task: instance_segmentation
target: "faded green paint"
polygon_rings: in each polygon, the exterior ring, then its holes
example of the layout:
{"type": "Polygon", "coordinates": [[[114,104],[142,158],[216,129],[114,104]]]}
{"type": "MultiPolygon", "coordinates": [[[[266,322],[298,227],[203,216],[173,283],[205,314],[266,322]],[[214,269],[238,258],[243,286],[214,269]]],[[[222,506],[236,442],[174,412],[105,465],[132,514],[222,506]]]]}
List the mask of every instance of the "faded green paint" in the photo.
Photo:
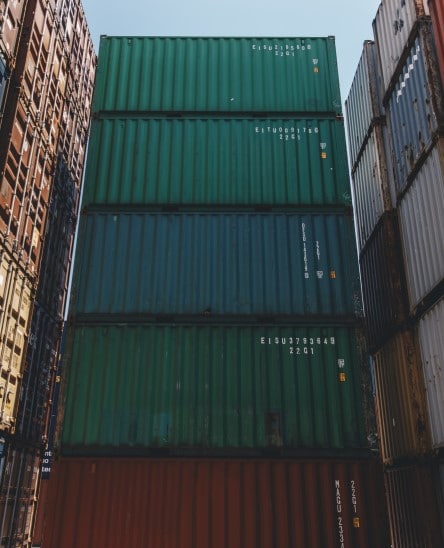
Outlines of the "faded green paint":
{"type": "Polygon", "coordinates": [[[140,326],[101,326],[72,328],[67,396],[61,449],[65,453],[127,454],[132,451],[144,453],[151,448],[241,450],[277,447],[292,449],[346,449],[366,447],[361,389],[361,361],[354,329],[342,327],[274,327],[140,326]]]}
{"type": "Polygon", "coordinates": [[[352,205],[346,158],[345,137],[343,123],[334,119],[262,119],[222,118],[155,119],[120,116],[95,120],[92,127],[83,204],[126,204],[237,205],[241,206],[258,204],[283,205],[352,205]]]}
{"type": "Polygon", "coordinates": [[[341,111],[341,104],[334,38],[243,38],[101,37],[98,68],[93,106],[93,111],[166,111],[267,112],[273,111],[324,112],[336,113],[341,111]]]}

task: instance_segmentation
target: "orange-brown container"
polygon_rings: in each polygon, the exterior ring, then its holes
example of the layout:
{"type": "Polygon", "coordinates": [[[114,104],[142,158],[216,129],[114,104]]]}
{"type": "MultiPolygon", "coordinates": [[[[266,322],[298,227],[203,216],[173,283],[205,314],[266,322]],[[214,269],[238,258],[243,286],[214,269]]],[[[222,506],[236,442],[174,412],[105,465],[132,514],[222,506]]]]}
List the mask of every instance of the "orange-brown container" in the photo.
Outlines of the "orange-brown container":
{"type": "Polygon", "coordinates": [[[390,463],[398,459],[415,457],[428,453],[431,449],[430,430],[425,400],[425,389],[421,366],[421,360],[417,343],[413,333],[408,330],[399,333],[383,346],[374,356],[374,373],[376,393],[375,403],[381,452],[384,463],[390,463]]]}
{"type": "Polygon", "coordinates": [[[439,489],[439,475],[436,463],[429,462],[420,464],[390,469],[385,472],[386,496],[390,522],[391,540],[391,546],[398,548],[410,548],[414,547],[429,548],[441,548],[444,544],[442,520],[438,510],[441,504],[439,489]]]}
{"type": "Polygon", "coordinates": [[[141,547],[152,548],[269,548],[273,547],[348,548],[383,548],[389,545],[385,524],[385,509],[380,465],[373,461],[316,460],[296,461],[285,460],[123,459],[77,459],[62,459],[53,466],[45,505],[39,508],[36,531],[42,536],[33,540],[43,548],[141,547]]]}
{"type": "Polygon", "coordinates": [[[26,4],[26,0],[2,0],[1,5],[0,30],[0,51],[4,54],[8,61],[9,66],[13,69],[18,44],[23,26],[24,8],[26,4]]]}

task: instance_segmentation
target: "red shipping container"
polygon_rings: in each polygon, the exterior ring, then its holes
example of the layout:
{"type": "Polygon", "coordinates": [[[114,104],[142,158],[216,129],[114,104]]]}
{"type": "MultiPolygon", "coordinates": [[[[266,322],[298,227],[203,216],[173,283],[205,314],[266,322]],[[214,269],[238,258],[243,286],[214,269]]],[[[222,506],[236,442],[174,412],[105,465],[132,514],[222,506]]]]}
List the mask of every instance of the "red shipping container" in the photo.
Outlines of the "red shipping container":
{"type": "Polygon", "coordinates": [[[40,508],[36,530],[43,538],[34,538],[34,544],[40,544],[42,548],[142,547],[147,548],[263,548],[282,547],[339,548],[383,548],[389,546],[386,528],[381,470],[376,461],[313,460],[309,461],[265,460],[80,459],[62,459],[53,468],[44,506],[40,508]]]}
{"type": "Polygon", "coordinates": [[[436,46],[437,55],[440,66],[440,70],[443,86],[444,84],[444,0],[429,0],[429,5],[432,21],[432,25],[436,46]]]}

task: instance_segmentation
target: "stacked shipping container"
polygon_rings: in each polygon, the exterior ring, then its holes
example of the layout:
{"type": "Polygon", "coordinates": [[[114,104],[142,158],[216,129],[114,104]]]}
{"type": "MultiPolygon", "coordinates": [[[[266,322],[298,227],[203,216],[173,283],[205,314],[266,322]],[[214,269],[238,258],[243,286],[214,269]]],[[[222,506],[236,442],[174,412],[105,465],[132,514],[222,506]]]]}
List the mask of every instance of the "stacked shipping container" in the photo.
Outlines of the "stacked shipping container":
{"type": "Polygon", "coordinates": [[[359,329],[360,299],[354,251],[349,189],[334,42],[333,38],[166,38],[102,37],[75,275],[64,365],[66,373],[57,460],[46,487],[47,503],[38,527],[41,546],[244,546],[387,546],[381,476],[366,439],[372,432],[363,389],[363,347],[359,329]]]}
{"type": "Polygon", "coordinates": [[[386,465],[386,489],[393,546],[442,546],[444,541],[441,528],[443,492],[439,487],[439,456],[443,441],[439,434],[443,410],[440,367],[444,357],[437,333],[442,334],[442,306],[444,270],[444,248],[442,214],[444,203],[443,125],[444,101],[438,60],[443,58],[440,21],[440,2],[430,2],[434,16],[431,21],[427,1],[384,1],[380,5],[373,24],[376,43],[367,41],[346,104],[352,173],[363,291],[370,347],[372,351],[377,418],[382,457],[386,465]],[[370,65],[369,58],[373,64],[363,75],[362,66],[370,65]]]}
{"type": "Polygon", "coordinates": [[[40,474],[40,462],[47,438],[50,401],[61,334],[74,229],[83,164],[95,65],[92,45],[80,3],[71,1],[14,0],[0,3],[0,104],[2,108],[0,127],[0,202],[1,307],[0,324],[1,351],[0,426],[2,437],[0,533],[2,546],[29,546],[33,526],[40,474]],[[75,95],[68,87],[69,80],[77,79],[83,84],[82,95],[75,95]],[[69,111],[75,111],[79,120],[69,124],[69,111]]]}

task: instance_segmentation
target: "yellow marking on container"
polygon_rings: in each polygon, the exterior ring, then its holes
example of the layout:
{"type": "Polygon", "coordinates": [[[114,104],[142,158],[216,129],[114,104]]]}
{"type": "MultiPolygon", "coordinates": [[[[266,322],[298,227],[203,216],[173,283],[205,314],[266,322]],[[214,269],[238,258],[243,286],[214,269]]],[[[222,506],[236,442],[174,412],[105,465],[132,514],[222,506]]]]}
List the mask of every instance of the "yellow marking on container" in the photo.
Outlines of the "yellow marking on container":
{"type": "Polygon", "coordinates": [[[354,517],[353,520],[353,527],[356,528],[360,528],[360,521],[359,517],[354,517]]]}
{"type": "Polygon", "coordinates": [[[321,152],[321,157],[322,159],[326,159],[327,157],[327,153],[325,152],[321,152]]]}
{"type": "Polygon", "coordinates": [[[319,68],[318,67],[314,67],[314,73],[319,73],[319,68]]]}
{"type": "Polygon", "coordinates": [[[336,279],[336,272],[335,270],[331,270],[329,274],[330,279],[336,279]]]}
{"type": "Polygon", "coordinates": [[[340,382],[346,382],[346,374],[344,372],[340,372],[339,374],[339,378],[340,382]]]}

